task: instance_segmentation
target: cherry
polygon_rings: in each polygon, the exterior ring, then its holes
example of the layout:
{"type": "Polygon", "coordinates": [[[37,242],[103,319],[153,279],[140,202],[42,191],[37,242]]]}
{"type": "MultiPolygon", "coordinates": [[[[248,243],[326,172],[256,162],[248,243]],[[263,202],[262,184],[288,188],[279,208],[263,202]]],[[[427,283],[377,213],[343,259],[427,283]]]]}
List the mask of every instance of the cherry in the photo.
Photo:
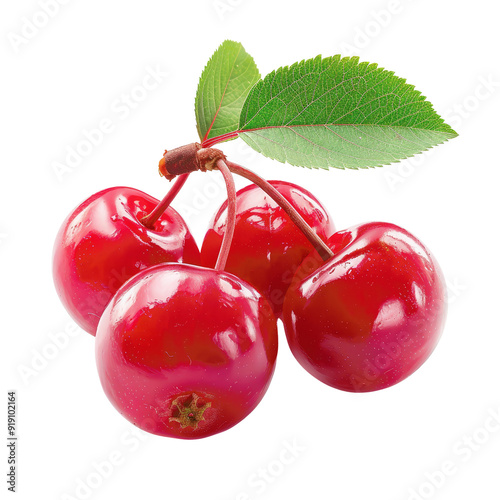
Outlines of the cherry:
{"type": "MultiPolygon", "coordinates": [[[[250,185],[237,192],[237,202],[236,226],[225,270],[243,279],[252,285],[269,300],[277,317],[281,315],[284,297],[296,269],[313,248],[310,242],[280,206],[256,185],[250,185]]],[[[268,182],[294,207],[320,238],[326,240],[334,231],[334,225],[327,211],[310,192],[292,183],[279,181],[268,182]]],[[[214,217],[206,234],[201,251],[201,263],[207,267],[214,267],[221,243],[226,230],[227,218],[227,201],[220,208],[214,217]]]]}
{"type": "Polygon", "coordinates": [[[266,391],[274,371],[278,345],[276,320],[268,303],[256,290],[242,280],[226,272],[185,264],[168,263],[156,266],[140,272],[125,284],[112,299],[101,318],[96,335],[96,355],[98,371],[103,388],[111,402],[121,414],[141,429],[158,435],[189,439],[206,437],[228,429],[246,417],[257,405],[266,391]]]}
{"type": "Polygon", "coordinates": [[[173,208],[169,208],[148,228],[140,221],[158,205],[158,200],[138,190],[125,187],[114,187],[94,194],[75,209],[63,223],[55,241],[53,261],[53,275],[57,293],[73,319],[85,330],[94,335],[101,315],[109,301],[124,282],[143,269],[164,262],[178,262],[199,263],[199,250],[182,217],[173,208]]]}
{"type": "Polygon", "coordinates": [[[314,252],[306,258],[297,272],[285,298],[283,318],[287,339],[294,356],[307,371],[326,384],[345,391],[360,392],[374,391],[394,385],[407,377],[420,367],[433,351],[440,337],[446,314],[445,283],[439,266],[427,249],[413,236],[403,229],[388,223],[376,222],[357,226],[334,234],[327,242],[335,255],[325,263],[314,252]]]}

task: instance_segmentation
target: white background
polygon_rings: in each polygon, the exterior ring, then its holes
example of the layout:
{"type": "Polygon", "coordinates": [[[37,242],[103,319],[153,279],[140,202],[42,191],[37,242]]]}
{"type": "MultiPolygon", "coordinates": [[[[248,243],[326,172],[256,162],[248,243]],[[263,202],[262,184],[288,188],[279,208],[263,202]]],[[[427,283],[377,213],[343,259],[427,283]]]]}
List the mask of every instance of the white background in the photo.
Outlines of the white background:
{"type": "MultiPolygon", "coordinates": [[[[0,15],[1,35],[0,262],[2,341],[2,399],[9,388],[18,390],[19,477],[18,499],[120,498],[202,498],[212,500],[310,498],[375,500],[500,498],[500,423],[493,425],[492,414],[500,418],[498,215],[498,164],[500,72],[498,66],[498,10],[493,2],[382,0],[357,2],[240,0],[173,2],[158,1],[66,0],[42,27],[25,28],[29,20],[45,23],[39,1],[2,2],[0,15]],[[190,442],[140,434],[112,408],[101,390],[94,362],[94,337],[80,331],[68,337],[73,324],[56,297],[51,278],[52,243],[61,221],[78,203],[96,191],[115,185],[133,186],[161,198],[169,186],[157,173],[157,164],[164,150],[197,140],[194,115],[194,99],[198,78],[209,57],[226,37],[240,41],[256,61],[263,75],[280,66],[317,55],[354,54],[394,71],[416,85],[461,136],[413,160],[370,171],[312,171],[283,165],[256,155],[238,140],[222,147],[228,156],[270,179],[282,178],[308,188],[328,207],[339,229],[370,220],[392,221],[418,236],[438,258],[449,283],[449,313],[443,339],[427,363],[413,376],[393,388],[370,394],[347,394],[325,386],[306,373],[291,356],[282,333],[276,375],[262,403],[248,418],[231,430],[211,438],[190,442]],[[74,147],[106,117],[114,127],[78,166],[58,178],[53,163],[64,162],[68,147],[74,147]],[[157,67],[166,74],[156,88],[141,95],[137,89],[149,69],[157,67]],[[118,103],[132,91],[143,99],[131,109],[118,103]],[[114,459],[113,471],[96,472],[96,464],[114,459]],[[446,461],[454,473],[444,476],[438,472],[446,461]],[[297,448],[296,455],[284,454],[286,443],[297,448]],[[54,348],[54,335],[58,333],[63,347],[54,348]]],[[[218,173],[193,175],[173,205],[184,215],[200,244],[213,211],[225,199],[218,173]]],[[[0,456],[6,469],[7,448],[0,456]]]]}

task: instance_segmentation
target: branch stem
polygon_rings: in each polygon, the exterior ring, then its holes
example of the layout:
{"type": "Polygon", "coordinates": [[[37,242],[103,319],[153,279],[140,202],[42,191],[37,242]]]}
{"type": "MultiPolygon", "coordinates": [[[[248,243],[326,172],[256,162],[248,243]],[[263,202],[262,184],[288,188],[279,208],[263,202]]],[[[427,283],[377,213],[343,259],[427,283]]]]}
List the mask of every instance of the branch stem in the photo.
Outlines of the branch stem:
{"type": "Polygon", "coordinates": [[[156,222],[166,210],[179,192],[189,177],[189,173],[185,173],[178,176],[173,185],[170,189],[166,195],[159,203],[150,214],[142,218],[140,222],[146,227],[150,229],[153,229],[156,222]]]}
{"type": "Polygon", "coordinates": [[[261,188],[267,194],[285,211],[292,221],[306,237],[316,250],[322,259],[326,261],[333,257],[333,252],[321,238],[316,233],[293,206],[288,201],[285,197],[268,182],[253,172],[242,166],[230,161],[226,161],[230,171],[249,180],[261,188]]]}
{"type": "Polygon", "coordinates": [[[227,224],[222,243],[214,270],[223,271],[225,267],[232,242],[236,223],[236,191],[233,177],[229,168],[224,160],[220,159],[216,161],[216,167],[223,175],[227,190],[228,210],[227,224]]]}

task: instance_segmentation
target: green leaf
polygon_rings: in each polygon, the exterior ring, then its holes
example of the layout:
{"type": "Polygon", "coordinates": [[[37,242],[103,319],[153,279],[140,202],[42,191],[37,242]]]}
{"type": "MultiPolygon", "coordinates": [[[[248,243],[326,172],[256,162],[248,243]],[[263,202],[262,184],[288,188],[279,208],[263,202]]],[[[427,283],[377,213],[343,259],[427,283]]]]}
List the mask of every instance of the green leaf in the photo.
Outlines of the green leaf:
{"type": "Polygon", "coordinates": [[[199,82],[195,103],[195,109],[198,133],[202,141],[233,132],[238,129],[241,109],[250,90],[255,83],[260,80],[260,74],[252,57],[246,52],[241,44],[226,39],[220,46],[206,65],[199,82]]]}
{"type": "Polygon", "coordinates": [[[253,87],[246,100],[241,113],[239,136],[254,149],[268,157],[294,165],[312,168],[364,168],[384,165],[412,156],[456,136],[456,132],[435,112],[430,102],[403,79],[374,64],[360,63],[357,57],[342,57],[338,55],[326,58],[318,57],[273,71],[253,87]]]}

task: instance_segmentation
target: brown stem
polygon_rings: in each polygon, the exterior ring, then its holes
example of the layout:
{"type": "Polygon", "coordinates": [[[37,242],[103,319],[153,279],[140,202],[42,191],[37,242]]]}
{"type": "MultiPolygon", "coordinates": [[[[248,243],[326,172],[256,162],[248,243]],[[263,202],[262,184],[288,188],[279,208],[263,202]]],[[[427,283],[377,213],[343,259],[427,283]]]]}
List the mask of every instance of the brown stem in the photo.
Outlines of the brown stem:
{"type": "Polygon", "coordinates": [[[141,219],[141,223],[146,227],[153,230],[155,224],[157,221],[165,211],[181,189],[189,177],[189,172],[178,176],[175,182],[166,195],[159,203],[151,213],[141,219]]]}
{"type": "MultiPolygon", "coordinates": [[[[294,207],[270,184],[264,179],[244,167],[227,160],[223,152],[215,148],[203,147],[196,142],[170,151],[166,151],[159,164],[159,173],[170,180],[178,176],[182,177],[190,172],[198,170],[205,171],[217,168],[221,171],[224,177],[228,191],[228,207],[232,204],[230,192],[234,191],[234,181],[229,179],[227,173],[233,172],[246,178],[257,185],[265,192],[285,211],[292,221],[301,231],[313,246],[324,261],[329,260],[333,256],[333,252],[302,217],[294,207]]],[[[220,270],[224,268],[232,238],[232,233],[229,239],[224,239],[219,256],[216,269],[220,270]]],[[[151,224],[151,220],[147,218],[146,223],[151,224]]],[[[225,236],[230,232],[226,231],[225,236]]]]}
{"type": "Polygon", "coordinates": [[[253,172],[238,164],[225,160],[230,171],[249,180],[258,186],[276,202],[287,214],[295,225],[299,228],[316,250],[322,259],[326,261],[333,257],[333,252],[321,238],[316,233],[293,206],[268,182],[253,172]]]}
{"type": "Polygon", "coordinates": [[[170,180],[179,175],[199,170],[204,171],[211,170],[215,168],[217,160],[221,159],[225,160],[226,158],[222,151],[214,148],[204,148],[198,143],[193,143],[168,151],[167,149],[159,163],[159,174],[170,180]]]}
{"type": "Polygon", "coordinates": [[[227,190],[228,210],[227,225],[215,267],[215,270],[220,271],[224,270],[227,260],[234,233],[236,222],[236,193],[234,180],[229,168],[223,160],[219,159],[216,163],[216,167],[219,169],[223,176],[225,181],[227,190]]]}

